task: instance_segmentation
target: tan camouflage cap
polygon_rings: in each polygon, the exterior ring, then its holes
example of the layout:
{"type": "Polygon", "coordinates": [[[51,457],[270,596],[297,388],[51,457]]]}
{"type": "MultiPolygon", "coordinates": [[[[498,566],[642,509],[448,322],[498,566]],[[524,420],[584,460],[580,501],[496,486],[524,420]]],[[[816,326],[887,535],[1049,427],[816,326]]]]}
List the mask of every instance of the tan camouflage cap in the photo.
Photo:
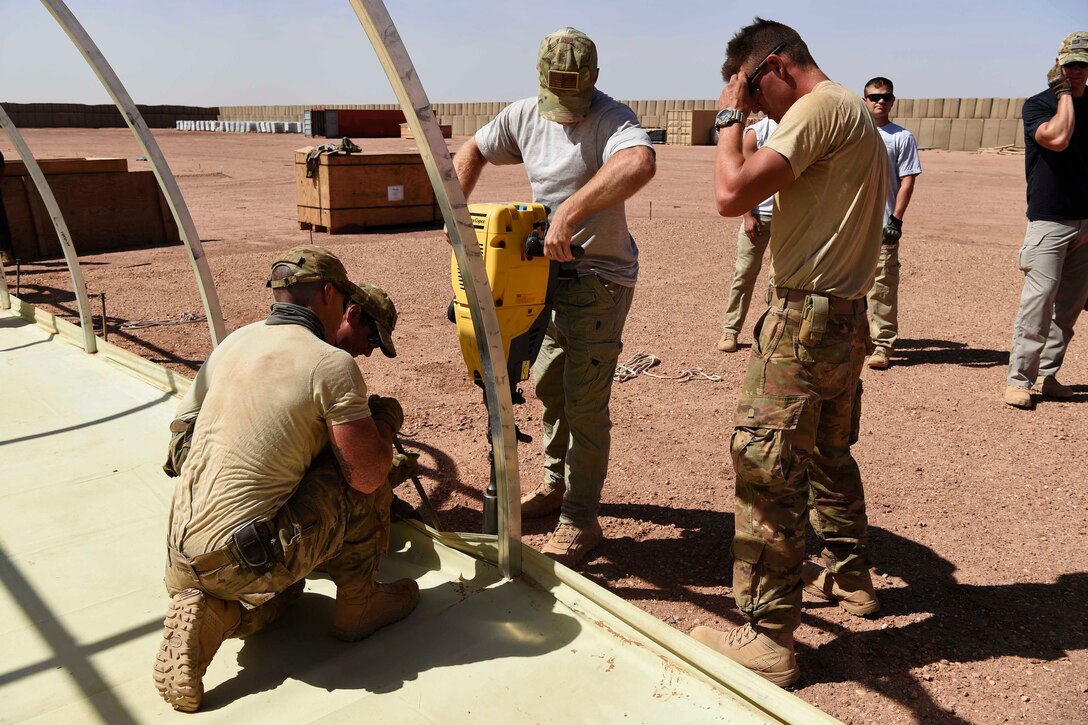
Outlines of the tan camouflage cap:
{"type": "Polygon", "coordinates": [[[352,301],[360,305],[363,310],[376,324],[381,343],[380,348],[386,356],[391,358],[397,355],[392,339],[392,333],[397,321],[397,312],[394,304],[385,291],[374,285],[364,284],[357,287],[351,297],[352,301]]]}
{"type": "Polygon", "coordinates": [[[1063,41],[1059,49],[1057,59],[1058,64],[1063,66],[1070,63],[1077,62],[1081,62],[1088,63],[1088,31],[1078,31],[1068,35],[1063,41]]]}
{"type": "Polygon", "coordinates": [[[272,270],[281,265],[289,266],[294,272],[289,276],[279,280],[268,279],[266,286],[274,289],[287,287],[297,283],[320,281],[326,281],[339,285],[345,295],[351,296],[359,287],[350,281],[345,268],[341,261],[329,250],[315,245],[299,245],[282,254],[272,265],[272,270]]]}
{"type": "Polygon", "coordinates": [[[538,68],[540,87],[538,99],[539,112],[545,119],[561,123],[575,123],[585,118],[592,102],[597,66],[597,52],[594,42],[582,32],[567,26],[544,38],[540,46],[538,58],[538,68]]]}

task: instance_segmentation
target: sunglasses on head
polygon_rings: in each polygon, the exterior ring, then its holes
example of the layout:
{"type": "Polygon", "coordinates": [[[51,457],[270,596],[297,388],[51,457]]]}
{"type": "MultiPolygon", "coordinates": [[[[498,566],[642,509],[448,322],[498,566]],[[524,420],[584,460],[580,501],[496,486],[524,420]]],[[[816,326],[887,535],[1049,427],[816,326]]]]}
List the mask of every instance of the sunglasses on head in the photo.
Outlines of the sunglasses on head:
{"type": "Polygon", "coordinates": [[[891,102],[894,98],[894,94],[889,92],[890,93],[870,93],[865,96],[866,99],[871,102],[891,102]]]}
{"type": "Polygon", "coordinates": [[[747,83],[749,94],[754,95],[759,92],[759,87],[755,82],[764,69],[770,56],[779,53],[785,47],[786,43],[784,41],[774,48],[747,76],[747,83]]]}

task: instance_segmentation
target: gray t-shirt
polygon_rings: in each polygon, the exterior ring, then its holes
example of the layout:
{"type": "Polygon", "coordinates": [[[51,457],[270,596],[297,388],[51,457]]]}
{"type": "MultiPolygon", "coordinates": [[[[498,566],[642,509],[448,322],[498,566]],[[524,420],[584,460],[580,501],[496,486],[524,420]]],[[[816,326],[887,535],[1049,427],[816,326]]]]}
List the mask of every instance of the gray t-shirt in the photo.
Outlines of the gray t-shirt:
{"type": "Polygon", "coordinates": [[[882,126],[877,127],[887,150],[890,170],[884,221],[887,223],[888,217],[893,214],[897,195],[901,187],[901,178],[907,176],[918,175],[922,171],[916,142],[912,132],[896,124],[890,122],[882,126]]]}
{"type": "MultiPolygon", "coordinates": [[[[562,124],[546,120],[539,115],[536,96],[511,103],[474,135],[477,146],[487,161],[495,165],[524,164],[533,192],[533,202],[544,204],[552,211],[592,179],[610,157],[618,151],[637,146],[653,147],[632,110],[598,90],[595,94],[588,116],[578,124],[562,124]]],[[[586,255],[572,265],[580,275],[593,274],[625,286],[634,286],[638,276],[638,249],[627,227],[624,204],[619,203],[587,219],[572,237],[572,244],[585,247],[586,255]]]]}

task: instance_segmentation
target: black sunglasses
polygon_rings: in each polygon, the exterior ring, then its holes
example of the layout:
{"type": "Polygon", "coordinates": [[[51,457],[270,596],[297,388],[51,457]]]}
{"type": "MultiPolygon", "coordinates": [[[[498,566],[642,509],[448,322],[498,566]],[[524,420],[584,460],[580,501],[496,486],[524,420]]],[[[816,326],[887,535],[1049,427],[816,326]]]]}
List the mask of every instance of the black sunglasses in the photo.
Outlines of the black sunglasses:
{"type": "Polygon", "coordinates": [[[894,93],[870,93],[865,96],[866,99],[871,102],[891,102],[894,98],[894,93]]]}
{"type": "Polygon", "coordinates": [[[785,47],[786,43],[784,42],[777,46],[748,74],[747,79],[748,90],[750,95],[755,95],[759,90],[759,86],[755,82],[765,67],[770,56],[779,53],[785,47]]]}
{"type": "Polygon", "coordinates": [[[370,333],[368,336],[368,345],[373,349],[381,349],[382,342],[378,325],[374,318],[363,312],[360,317],[360,322],[368,326],[370,333]]]}

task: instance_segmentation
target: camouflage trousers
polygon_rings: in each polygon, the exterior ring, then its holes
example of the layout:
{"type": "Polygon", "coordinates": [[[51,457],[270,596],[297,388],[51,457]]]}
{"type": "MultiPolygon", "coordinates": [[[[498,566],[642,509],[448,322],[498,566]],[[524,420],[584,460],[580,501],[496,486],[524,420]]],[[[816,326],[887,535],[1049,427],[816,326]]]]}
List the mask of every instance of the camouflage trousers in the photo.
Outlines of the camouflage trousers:
{"type": "Polygon", "coordinates": [[[243,607],[242,623],[233,636],[247,636],[273,621],[302,593],[305,577],[321,564],[337,586],[338,592],[364,593],[373,586],[380,556],[387,549],[392,491],[387,482],[371,495],[363,494],[347,484],[331,451],[327,449],[312,464],[293,495],[268,524],[276,534],[275,561],[269,571],[260,574],[242,563],[230,548],[191,558],[178,551],[168,549],[165,583],[170,596],[191,586],[221,599],[241,601],[243,607]]]}
{"type": "Polygon", "coordinates": [[[736,478],[733,591],[739,610],[748,620],[767,630],[792,631],[799,625],[802,587],[800,575],[805,553],[806,514],[823,545],[823,554],[831,571],[854,572],[867,569],[865,501],[860,472],[849,448],[858,438],[861,397],[860,375],[866,351],[868,330],[863,300],[856,300],[849,311],[830,309],[821,338],[802,343],[802,311],[773,305],[759,320],[730,445],[736,478]]]}
{"type": "Polygon", "coordinates": [[[633,289],[590,275],[560,282],[553,299],[554,312],[533,369],[536,396],[543,403],[543,426],[545,479],[555,487],[565,489],[560,521],[584,527],[596,519],[608,465],[612,425],[609,408],[613,378],[622,349],[621,336],[633,297],[633,289]]]}
{"type": "Polygon", "coordinates": [[[900,276],[899,243],[891,244],[882,244],[873,286],[866,297],[871,317],[870,332],[873,346],[891,352],[898,338],[898,295],[900,276]]]}

